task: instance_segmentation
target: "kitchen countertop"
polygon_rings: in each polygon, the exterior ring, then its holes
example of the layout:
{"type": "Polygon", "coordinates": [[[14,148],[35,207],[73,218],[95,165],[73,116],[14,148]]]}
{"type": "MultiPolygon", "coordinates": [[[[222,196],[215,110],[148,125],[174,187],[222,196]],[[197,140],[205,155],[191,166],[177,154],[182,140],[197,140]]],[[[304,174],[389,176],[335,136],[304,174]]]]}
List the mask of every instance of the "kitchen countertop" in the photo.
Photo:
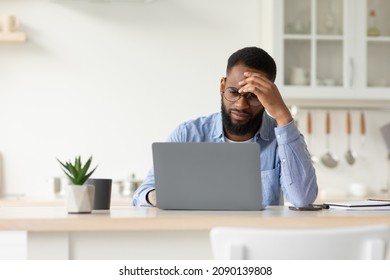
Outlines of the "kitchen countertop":
{"type": "Polygon", "coordinates": [[[369,224],[390,224],[390,211],[353,211],[326,209],[319,211],[291,211],[285,206],[271,206],[262,211],[182,211],[162,210],[155,208],[137,208],[129,206],[112,206],[110,210],[97,210],[90,214],[68,214],[64,206],[36,206],[24,207],[0,207],[0,230],[50,231],[100,231],[104,230],[119,231],[162,230],[208,230],[215,226],[243,226],[288,228],[346,226],[369,224]]]}
{"type": "MultiPolygon", "coordinates": [[[[26,197],[9,197],[7,198],[0,198],[0,207],[30,207],[41,206],[46,207],[65,206],[65,198],[58,198],[26,197]]],[[[131,206],[131,198],[129,197],[123,198],[111,198],[111,205],[116,206],[131,206]]]]}

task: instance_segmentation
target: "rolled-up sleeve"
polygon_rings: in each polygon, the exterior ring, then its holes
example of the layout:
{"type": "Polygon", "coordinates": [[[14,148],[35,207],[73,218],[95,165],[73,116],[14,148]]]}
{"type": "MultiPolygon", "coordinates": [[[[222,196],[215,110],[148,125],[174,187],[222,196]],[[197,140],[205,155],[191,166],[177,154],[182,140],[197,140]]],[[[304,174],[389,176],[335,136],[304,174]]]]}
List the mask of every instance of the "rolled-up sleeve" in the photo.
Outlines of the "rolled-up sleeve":
{"type": "Polygon", "coordinates": [[[276,127],[275,130],[276,139],[278,144],[278,152],[281,164],[281,186],[287,200],[292,204],[296,206],[304,206],[314,202],[318,193],[318,189],[315,170],[313,165],[302,134],[301,134],[296,126],[294,121],[283,127],[276,127]]]}
{"type": "MultiPolygon", "coordinates": [[[[153,206],[146,200],[147,193],[155,189],[155,183],[154,168],[152,167],[149,171],[143,183],[135,192],[133,196],[132,202],[133,206],[148,207],[153,206]]],[[[183,125],[179,125],[169,136],[166,141],[169,142],[178,142],[183,141],[183,137],[186,137],[186,132],[184,128],[183,130],[183,125]]]]}
{"type": "Polygon", "coordinates": [[[153,206],[147,201],[146,197],[148,192],[155,189],[154,169],[152,168],[151,168],[148,173],[143,183],[134,193],[132,202],[133,206],[148,207],[153,206]]]}

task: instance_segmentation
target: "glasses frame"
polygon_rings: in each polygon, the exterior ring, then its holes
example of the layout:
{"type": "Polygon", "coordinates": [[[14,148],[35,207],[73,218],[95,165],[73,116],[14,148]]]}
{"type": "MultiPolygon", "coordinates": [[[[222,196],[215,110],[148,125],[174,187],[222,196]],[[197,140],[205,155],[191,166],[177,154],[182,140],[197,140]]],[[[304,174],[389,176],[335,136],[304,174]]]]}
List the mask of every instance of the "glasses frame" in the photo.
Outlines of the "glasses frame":
{"type": "Polygon", "coordinates": [[[223,91],[222,93],[224,98],[228,101],[234,103],[238,101],[241,97],[244,97],[246,101],[247,101],[250,106],[255,107],[261,105],[261,103],[256,96],[256,99],[253,99],[253,96],[254,94],[250,92],[244,93],[239,93],[237,88],[233,87],[226,87],[223,91]],[[231,100],[227,98],[225,94],[226,90],[230,90],[232,89],[238,94],[238,98],[235,100],[231,100]],[[255,105],[251,104],[251,101],[252,100],[256,102],[256,104],[255,105]],[[251,100],[250,99],[251,97],[251,100]]]}

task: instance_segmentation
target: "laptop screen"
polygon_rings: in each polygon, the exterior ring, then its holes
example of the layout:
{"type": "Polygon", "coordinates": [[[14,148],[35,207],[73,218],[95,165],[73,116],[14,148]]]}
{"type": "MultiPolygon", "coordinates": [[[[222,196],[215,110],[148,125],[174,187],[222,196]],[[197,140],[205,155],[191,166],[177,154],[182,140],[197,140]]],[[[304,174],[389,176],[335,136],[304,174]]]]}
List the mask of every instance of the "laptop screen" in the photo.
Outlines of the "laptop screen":
{"type": "Polygon", "coordinates": [[[153,143],[152,147],[156,186],[157,207],[163,209],[219,210],[262,210],[261,174],[260,169],[260,146],[256,143],[198,143],[188,142],[186,143],[153,143]]]}

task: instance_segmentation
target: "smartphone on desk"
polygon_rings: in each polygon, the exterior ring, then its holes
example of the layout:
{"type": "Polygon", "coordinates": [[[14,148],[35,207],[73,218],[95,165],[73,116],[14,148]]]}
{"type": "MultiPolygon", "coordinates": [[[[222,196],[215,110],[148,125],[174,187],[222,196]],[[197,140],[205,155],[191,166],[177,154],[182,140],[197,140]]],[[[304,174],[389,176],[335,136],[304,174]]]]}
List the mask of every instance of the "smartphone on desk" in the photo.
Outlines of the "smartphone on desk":
{"type": "Polygon", "coordinates": [[[323,209],[327,209],[329,208],[328,205],[315,204],[311,204],[307,206],[297,207],[293,206],[289,206],[290,211],[291,210],[298,211],[319,211],[323,209]]]}

